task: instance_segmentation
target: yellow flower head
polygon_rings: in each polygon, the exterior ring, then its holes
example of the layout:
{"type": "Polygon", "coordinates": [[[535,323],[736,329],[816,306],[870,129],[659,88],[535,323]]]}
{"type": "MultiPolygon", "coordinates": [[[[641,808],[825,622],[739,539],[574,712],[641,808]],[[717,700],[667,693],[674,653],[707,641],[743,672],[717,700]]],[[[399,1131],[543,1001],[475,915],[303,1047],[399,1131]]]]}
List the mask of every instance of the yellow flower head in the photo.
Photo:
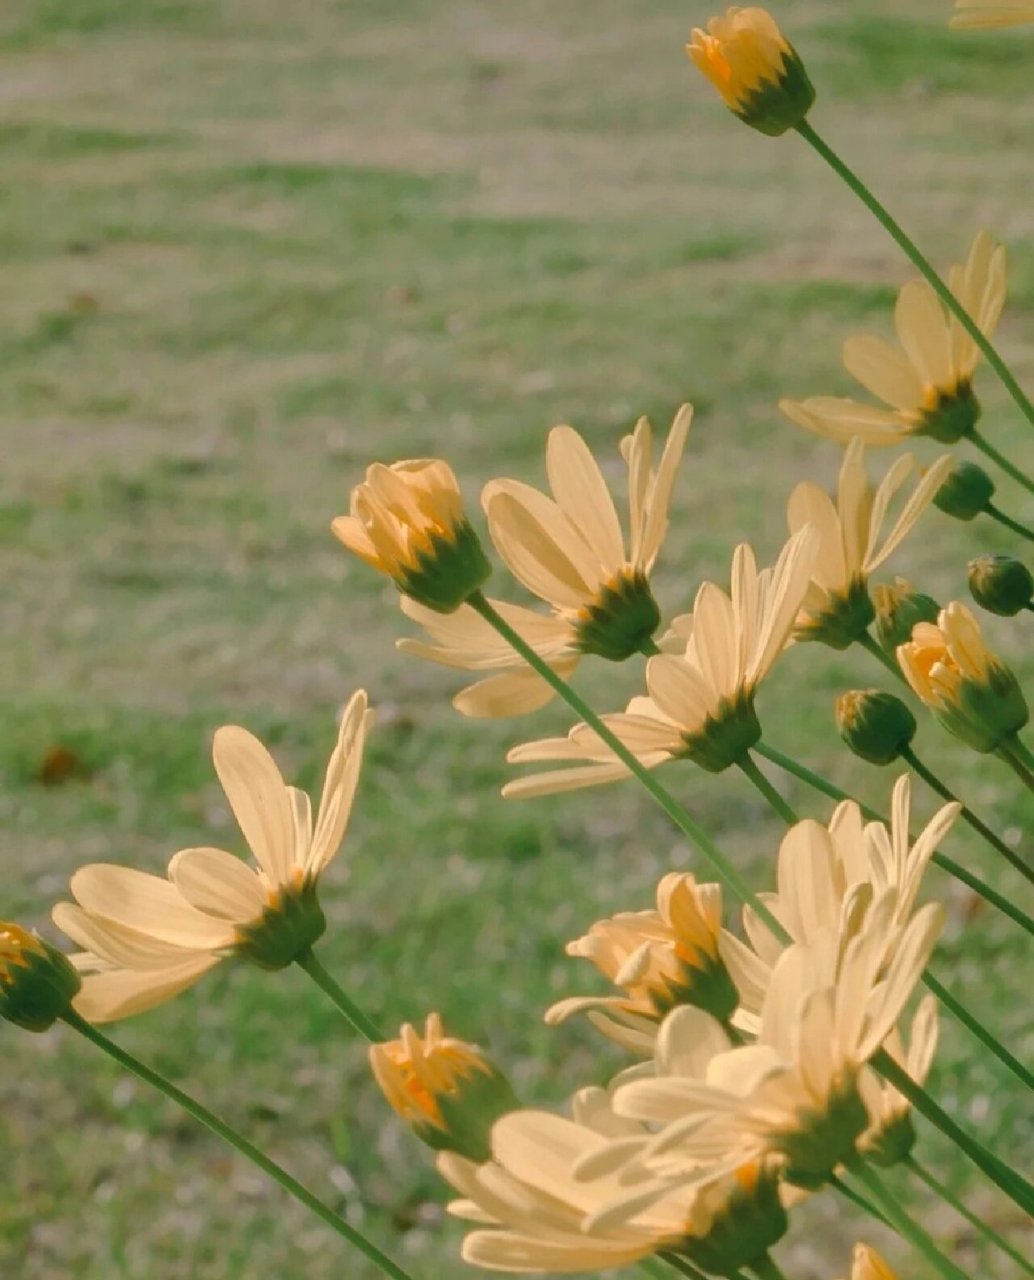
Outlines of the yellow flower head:
{"type": "Polygon", "coordinates": [[[721,888],[715,884],[699,884],[689,873],[669,873],[658,884],[656,910],[619,914],[594,924],[586,935],[568,944],[567,954],[588,959],[612,982],[625,990],[625,996],[577,997],[558,1002],[547,1011],[546,1021],[554,1025],[583,1010],[603,1033],[632,1049],[650,1051],[653,1029],[670,1009],[686,1002],[706,1009],[721,1021],[727,1020],[736,1009],[739,995],[718,954],[718,940],[721,930],[721,888]]]}
{"type": "Polygon", "coordinates": [[[388,1103],[426,1144],[435,1149],[449,1151],[481,1163],[490,1157],[489,1135],[493,1124],[501,1115],[516,1109],[519,1104],[507,1080],[476,1046],[446,1035],[439,1015],[433,1012],[427,1017],[423,1037],[410,1023],[402,1026],[399,1039],[371,1046],[369,1053],[371,1070],[388,1103]]]}
{"type": "Polygon", "coordinates": [[[799,483],[788,498],[787,517],[791,533],[812,524],[820,533],[820,545],[811,583],[796,624],[796,637],[801,640],[817,640],[842,650],[863,635],[876,614],[868,589],[869,578],[898,548],[934,497],[952,463],[950,455],[941,456],[919,479],[886,536],[882,531],[892,500],[917,467],[911,454],[898,458],[876,488],[866,474],[863,441],[856,436],[845,451],[835,503],[820,487],[810,482],[799,483]]]}
{"type": "Polygon", "coordinates": [[[1030,0],[1018,0],[1014,3],[1000,3],[1000,0],[956,0],[955,13],[948,24],[955,29],[984,28],[999,28],[1010,27],[1034,22],[1034,2],[1030,0]]]}
{"type": "Polygon", "coordinates": [[[80,986],[80,979],[67,958],[58,950],[16,924],[0,920],[0,1018],[32,1031],[43,1031],[71,1007],[72,1000],[80,986]]]}
{"type": "MultiPolygon", "coordinates": [[[[813,397],[803,401],[783,399],[779,407],[788,419],[804,428],[846,444],[856,435],[872,445],[891,445],[913,435],[925,435],[944,443],[954,443],[968,434],[978,422],[980,412],[972,383],[980,358],[979,348],[955,316],[946,310],[926,280],[912,280],[899,291],[894,317],[899,346],[872,335],[852,336],[843,345],[843,363],[850,374],[884,404],[886,408],[837,397],[813,397]]],[[[993,335],[1004,305],[1006,289],[1005,251],[986,230],[977,234],[965,263],[951,266],[948,281],[951,291],[986,337],[993,335]]]]}
{"type": "Polygon", "coordinates": [[[866,1245],[860,1243],[855,1246],[850,1280],[897,1280],[896,1274],[875,1250],[866,1245]]]}
{"type": "Polygon", "coordinates": [[[963,603],[953,602],[940,612],[937,624],[918,623],[910,640],[897,649],[898,662],[910,686],[945,728],[981,752],[992,752],[1027,723],[1030,712],[1014,674],[985,644],[977,619],[963,603]]]}
{"type": "Polygon", "coordinates": [[[720,94],[726,104],[741,120],[769,136],[777,136],[800,124],[814,103],[815,92],[799,57],[767,10],[757,7],[731,7],[725,15],[711,18],[706,32],[696,27],[686,48],[687,54],[720,94]]]}
{"type": "Polygon", "coordinates": [[[446,614],[456,609],[480,587],[491,571],[476,535],[465,514],[458,483],[452,469],[443,460],[408,460],[388,466],[376,463],[368,468],[366,480],[352,490],[349,515],[335,518],[331,529],[343,544],[378,571],[391,577],[400,591],[436,611],[446,614]]]}
{"type": "Polygon", "coordinates": [[[215,735],[213,757],[217,775],[257,865],[253,868],[226,850],[204,847],[180,851],[169,862],[168,879],[116,864],[91,864],[74,873],[70,886],[75,903],[59,903],[52,912],[55,923],[84,950],[71,959],[86,977],[75,1007],[88,1021],[105,1022],[147,1010],[189,987],[224,958],[237,954],[271,970],[286,966],[305,952],[326,928],[317,897],[317,882],[343,840],[359,776],[366,733],[373,718],[363,690],[352,697],[343,716],[314,821],[309,796],[286,783],[267,749],[252,735],[238,726],[222,726],[215,735]]]}
{"type": "Polygon", "coordinates": [[[552,497],[516,480],[491,480],[483,490],[482,501],[495,547],[511,572],[529,590],[546,602],[567,628],[567,650],[621,661],[638,651],[660,626],[660,613],[648,580],[666,536],[670,501],[692,415],[690,405],[679,410],[655,472],[653,467],[652,429],[644,417],[621,446],[628,470],[629,536],[627,544],[613,499],[599,466],[582,437],[570,426],[558,426],[550,432],[545,460],[552,497]]]}

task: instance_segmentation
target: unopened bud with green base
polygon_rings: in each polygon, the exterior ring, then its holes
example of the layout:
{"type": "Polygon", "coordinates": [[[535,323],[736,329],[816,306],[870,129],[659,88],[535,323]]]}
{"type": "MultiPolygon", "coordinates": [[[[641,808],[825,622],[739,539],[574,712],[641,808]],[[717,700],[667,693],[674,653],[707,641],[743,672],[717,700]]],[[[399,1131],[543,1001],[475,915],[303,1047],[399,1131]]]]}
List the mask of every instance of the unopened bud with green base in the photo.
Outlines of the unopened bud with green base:
{"type": "Polygon", "coordinates": [[[1001,616],[1010,617],[1030,608],[1034,599],[1034,577],[1026,565],[1012,556],[987,554],[969,562],[967,575],[970,591],[976,603],[988,611],[1001,616]]]}
{"type": "Polygon", "coordinates": [[[899,758],[910,745],[917,730],[917,722],[908,707],[897,696],[875,689],[848,691],[838,697],[835,708],[836,722],[841,738],[857,756],[875,765],[886,765],[899,758]]]}
{"type": "Polygon", "coordinates": [[[72,1002],[82,985],[79,975],[63,952],[16,924],[0,921],[0,1018],[32,1032],[43,1032],[70,1010],[72,1002]]]}
{"type": "Polygon", "coordinates": [[[944,513],[962,521],[969,521],[986,510],[995,492],[995,484],[986,471],[978,465],[970,462],[961,462],[956,464],[934,497],[933,502],[944,513]]]}
{"type": "Polygon", "coordinates": [[[923,592],[916,591],[906,579],[899,577],[891,584],[878,584],[872,588],[872,598],[875,608],[875,631],[877,640],[886,653],[893,658],[897,647],[910,639],[915,625],[920,622],[934,623],[941,608],[936,600],[923,592]]]}

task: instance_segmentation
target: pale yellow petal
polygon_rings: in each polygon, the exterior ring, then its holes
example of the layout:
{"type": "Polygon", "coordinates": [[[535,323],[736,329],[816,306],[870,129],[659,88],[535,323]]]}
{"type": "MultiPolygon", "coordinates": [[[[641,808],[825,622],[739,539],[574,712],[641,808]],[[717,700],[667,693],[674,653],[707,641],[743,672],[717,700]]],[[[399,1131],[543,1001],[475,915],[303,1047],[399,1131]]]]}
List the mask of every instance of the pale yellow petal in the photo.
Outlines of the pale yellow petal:
{"type": "Polygon", "coordinates": [[[74,1010],[89,1023],[105,1023],[144,1012],[170,999],[195,983],[219,962],[219,957],[202,954],[193,956],[168,969],[143,971],[119,970],[86,975],[80,991],[73,1001],[74,1010]]]}
{"type": "Polygon", "coordinates": [[[201,847],[184,850],[175,855],[169,865],[169,878],[187,901],[193,906],[207,914],[240,926],[252,922],[261,916],[267,900],[258,876],[240,859],[221,849],[201,847]]]}
{"type": "Polygon", "coordinates": [[[483,490],[482,501],[493,542],[508,568],[523,585],[552,605],[563,608],[579,608],[594,595],[601,581],[599,561],[586,545],[583,537],[555,503],[529,486],[513,481],[492,481],[483,490]]]}
{"type": "Polygon", "coordinates": [[[910,281],[901,289],[895,309],[895,323],[900,341],[924,386],[944,390],[953,389],[954,382],[952,364],[950,332],[943,308],[930,286],[924,281],[910,281]]]}
{"type": "Polygon", "coordinates": [[[548,437],[546,459],[547,475],[555,500],[599,558],[601,576],[606,577],[620,570],[626,559],[622,531],[613,500],[599,467],[583,438],[570,426],[559,426],[552,429],[548,437]]]}
{"type": "Polygon", "coordinates": [[[859,403],[851,399],[832,397],[813,397],[803,401],[784,399],[779,402],[780,411],[792,422],[808,430],[846,445],[855,436],[861,437],[866,444],[880,446],[897,444],[914,430],[917,424],[911,422],[902,414],[859,403]]]}
{"type": "Polygon", "coordinates": [[[295,821],[293,807],[281,774],[270,754],[254,735],[239,726],[227,725],[217,730],[213,741],[213,759],[216,771],[235,817],[248,844],[258,863],[274,886],[288,883],[295,861],[295,821]]]}
{"type": "Polygon", "coordinates": [[[914,366],[900,349],[877,337],[870,335],[858,335],[845,340],[842,352],[843,363],[848,372],[869,391],[893,409],[908,411],[923,407],[924,386],[914,366]]]}
{"type": "Polygon", "coordinates": [[[227,946],[233,939],[233,931],[226,923],[196,910],[169,881],[134,869],[108,864],[90,864],[76,871],[70,882],[71,893],[87,912],[166,942],[193,949],[207,950],[227,946]]]}

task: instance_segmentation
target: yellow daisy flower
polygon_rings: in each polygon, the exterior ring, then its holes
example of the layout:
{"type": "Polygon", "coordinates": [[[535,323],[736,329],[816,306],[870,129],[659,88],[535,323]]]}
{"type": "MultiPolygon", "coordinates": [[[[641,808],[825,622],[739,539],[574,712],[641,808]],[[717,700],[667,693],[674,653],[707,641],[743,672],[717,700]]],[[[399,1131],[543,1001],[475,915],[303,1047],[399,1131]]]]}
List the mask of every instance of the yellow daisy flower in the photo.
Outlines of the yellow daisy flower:
{"type": "MultiPolygon", "coordinates": [[[[682,648],[681,654],[662,653],[650,659],[645,670],[649,696],[633,698],[625,713],[604,716],[605,722],[648,769],[675,759],[690,758],[710,771],[720,771],[739,759],[761,736],[752,703],[757,689],[783,650],[813,571],[818,533],[806,528],[789,539],[774,568],[758,571],[752,549],[741,543],[733,556],[731,595],[712,583],[704,583],[696,597],[693,613],[675,620],[673,642],[682,648]]],[[[579,724],[566,736],[522,744],[507,755],[511,763],[552,761],[589,762],[507,783],[503,795],[527,797],[617,781],[628,776],[628,770],[587,725],[579,724]]]]}
{"type": "Polygon", "coordinates": [[[255,869],[225,850],[205,847],[180,851],[170,861],[167,880],[135,869],[108,864],[91,864],[74,873],[70,886],[75,903],[59,903],[52,912],[55,923],[84,950],[71,958],[84,980],[74,1008],[91,1022],[105,1022],[150,1009],[190,986],[225,957],[239,954],[266,968],[283,968],[308,950],[326,928],[316,893],[318,879],[338,850],[344,836],[360,771],[366,732],[373,718],[362,690],[349,701],[328,766],[315,824],[308,795],[285,783],[273,759],[258,740],[239,726],[224,726],[214,735],[213,756],[216,772],[257,865],[255,869]]]}
{"type": "Polygon", "coordinates": [[[940,612],[937,624],[918,623],[913,630],[912,639],[897,648],[898,663],[912,689],[945,728],[981,753],[993,752],[1025,726],[1030,716],[1027,703],[1014,674],[987,646],[975,616],[963,603],[953,602],[940,612]]]}
{"type": "Polygon", "coordinates": [[[365,482],[352,489],[349,515],[337,516],[332,522],[332,532],[347,548],[379,572],[391,577],[399,591],[436,611],[447,613],[457,608],[479,588],[492,569],[464,512],[458,481],[451,468],[441,459],[400,461],[390,466],[375,464],[368,468],[365,482]]]}
{"type": "Polygon", "coordinates": [[[706,31],[695,28],[685,52],[716,89],[730,110],[746,123],[770,136],[777,136],[801,123],[815,101],[815,92],[798,55],[767,10],[757,7],[730,7],[725,15],[711,18],[706,31]]]}
{"type": "Polygon", "coordinates": [[[0,920],[0,1018],[30,1031],[41,1032],[47,1029],[60,1017],[69,1011],[81,984],[76,971],[62,952],[15,923],[0,920]]]}
{"type": "MultiPolygon", "coordinates": [[[[973,429],[981,413],[971,385],[981,356],[976,345],[954,315],[947,312],[927,281],[912,280],[901,289],[895,309],[895,322],[900,348],[872,335],[850,337],[843,346],[843,363],[850,374],[888,407],[884,408],[838,397],[815,397],[802,401],[782,399],[779,408],[790,421],[811,431],[847,444],[855,435],[872,445],[891,445],[913,435],[926,435],[944,443],[955,443],[973,429]]],[[[952,266],[947,279],[952,292],[987,338],[993,335],[1003,307],[1006,289],[1005,251],[986,230],[976,236],[965,264],[952,266]]]]}
{"type": "Polygon", "coordinates": [[[1034,22],[1034,3],[1028,2],[1004,4],[996,0],[956,0],[955,13],[948,24],[955,29],[1009,27],[1034,22]]]}
{"type": "Polygon", "coordinates": [[[847,446],[840,472],[836,503],[813,482],[800,482],[791,493],[786,511],[791,534],[811,524],[819,532],[819,549],[814,563],[813,577],[796,624],[796,639],[818,640],[840,650],[847,647],[865,632],[876,616],[868,589],[869,578],[897,549],[929,505],[952,465],[951,455],[943,455],[919,477],[912,492],[885,537],[882,530],[893,498],[917,468],[911,453],[897,459],[877,487],[872,486],[866,474],[863,441],[855,436],[847,446]]]}
{"type": "MultiPolygon", "coordinates": [[[[549,434],[546,462],[552,498],[521,482],[503,479],[488,482],[481,497],[494,544],[509,569],[526,588],[546,602],[567,628],[569,650],[620,661],[639,651],[659,627],[660,613],[649,586],[649,577],[666,535],[670,501],[693,411],[687,404],[678,412],[655,472],[652,460],[652,429],[642,418],[622,449],[627,464],[630,536],[627,545],[610,492],[599,467],[581,436],[569,426],[556,427],[549,434]]],[[[554,645],[557,632],[549,633],[548,644],[554,645]]],[[[513,666],[524,667],[515,655],[513,666]]]]}

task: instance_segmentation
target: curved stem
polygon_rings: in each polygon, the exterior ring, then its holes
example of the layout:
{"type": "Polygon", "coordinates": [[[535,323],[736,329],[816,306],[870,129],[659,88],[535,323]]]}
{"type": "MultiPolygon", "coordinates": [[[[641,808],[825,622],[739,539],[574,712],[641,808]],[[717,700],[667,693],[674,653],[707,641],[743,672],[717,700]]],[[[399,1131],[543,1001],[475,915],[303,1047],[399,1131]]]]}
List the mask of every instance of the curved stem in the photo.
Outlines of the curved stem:
{"type": "Polygon", "coordinates": [[[678,828],[691,840],[719,878],[740,901],[749,905],[782,943],[788,943],[790,939],[784,928],[693,818],[672,796],[568,683],[555,673],[493,607],[479,590],[467,599],[467,603],[499,633],[510,645],[561,697],[638,780],[678,828]]]}
{"type": "Polygon", "coordinates": [[[799,820],[797,815],[762,772],[748,752],[736,763],[774,810],[779,817],[790,826],[795,825],[799,820]]]}
{"type": "Polygon", "coordinates": [[[1018,734],[1014,734],[1009,742],[1010,749],[1017,758],[1029,769],[1034,771],[1034,754],[1026,746],[1019,737],[1018,734]]]}
{"type": "Polygon", "coordinates": [[[842,1195],[856,1206],[877,1220],[889,1226],[887,1220],[877,1207],[870,1201],[841,1179],[836,1174],[832,1174],[828,1179],[829,1184],[842,1195]]]}
{"type": "Polygon", "coordinates": [[[381,1042],[384,1038],[376,1026],[350,998],[341,988],[310,949],[297,958],[296,962],[312,979],[331,1000],[339,1011],[357,1032],[371,1043],[381,1042]]]}
{"type": "Polygon", "coordinates": [[[1003,455],[974,427],[968,432],[968,437],[977,448],[993,461],[1014,480],[1029,492],[1034,493],[1034,482],[1021,471],[1008,459],[1003,455]]]}
{"type": "Polygon", "coordinates": [[[145,1065],[70,1009],[63,1016],[65,1022],[126,1069],[162,1093],[277,1182],[286,1192],[301,1203],[363,1254],[393,1280],[410,1280],[408,1273],[268,1156],[206,1108],[155,1071],[145,1065]]]}
{"type": "MultiPolygon", "coordinates": [[[[1007,845],[979,818],[967,806],[963,805],[960,814],[964,821],[979,834],[998,852],[1003,855],[1016,870],[1034,885],[1034,868],[1029,867],[1019,855],[1007,845]]],[[[915,754],[910,745],[901,750],[901,756],[921,779],[945,800],[958,803],[958,798],[915,754]]]]}
{"type": "MultiPolygon", "coordinates": [[[[693,1280],[707,1280],[706,1275],[688,1260],[670,1251],[662,1251],[657,1255],[679,1274],[689,1277],[693,1280]]],[[[734,1280],[743,1280],[739,1272],[732,1273],[734,1280]]]]}
{"type": "Polygon", "coordinates": [[[1029,541],[1034,542],[1034,532],[1019,522],[1008,516],[997,507],[989,501],[984,508],[985,513],[1004,526],[1029,541]]]}
{"type": "Polygon", "coordinates": [[[884,1185],[876,1171],[863,1160],[856,1158],[847,1165],[851,1173],[865,1186],[871,1197],[891,1224],[931,1265],[946,1280],[968,1280],[964,1273],[942,1254],[933,1241],[902,1207],[899,1201],[884,1185]]]}
{"type": "Polygon", "coordinates": [[[749,1268],[759,1280],[786,1280],[783,1272],[775,1263],[771,1256],[766,1252],[749,1264],[749,1268]]]}
{"type": "Polygon", "coordinates": [[[870,633],[864,632],[857,637],[857,642],[877,660],[880,664],[900,681],[907,685],[905,678],[897,664],[883,649],[870,633]]]}
{"type": "Polygon", "coordinates": [[[796,130],[831,167],[876,218],[934,290],[941,301],[958,320],[994,370],[1025,417],[1034,426],[1034,407],[995,348],[908,235],[867,187],[815,131],[807,121],[802,121],[796,130]]]}
{"type": "Polygon", "coordinates": [[[910,1155],[905,1160],[906,1167],[933,1192],[940,1197],[960,1216],[985,1238],[1009,1257],[1023,1270],[1029,1275],[1034,1276],[1034,1266],[997,1233],[985,1220],[970,1210],[964,1201],[953,1195],[947,1187],[910,1155]]]}
{"type": "MultiPolygon", "coordinates": [[[[887,825],[886,817],[854,797],[827,779],[785,754],[760,741],[754,749],[759,755],[784,769],[831,799],[856,803],[864,816],[871,821],[879,821],[887,825]]],[[[1034,934],[1034,921],[1011,901],[960,864],[937,850],[932,856],[932,862],[975,892],[1030,934],[1034,934]]]]}
{"type": "Polygon", "coordinates": [[[1019,778],[1030,790],[1034,791],[1034,768],[1024,760],[1022,750],[1016,750],[1021,745],[1015,735],[1012,740],[999,745],[994,754],[1010,766],[1019,778]]]}
{"type": "Polygon", "coordinates": [[[927,970],[922,974],[922,980],[927,987],[958,1021],[964,1025],[973,1035],[1029,1089],[1034,1089],[1034,1074],[1019,1061],[973,1014],[969,1012],[935,976],[927,970]]]}
{"type": "Polygon", "coordinates": [[[885,1050],[881,1049],[872,1059],[872,1064],[912,1105],[916,1112],[922,1115],[958,1146],[1010,1199],[1029,1215],[1034,1214],[1034,1186],[1018,1172],[1013,1170],[960,1127],[935,1101],[885,1050]]]}

